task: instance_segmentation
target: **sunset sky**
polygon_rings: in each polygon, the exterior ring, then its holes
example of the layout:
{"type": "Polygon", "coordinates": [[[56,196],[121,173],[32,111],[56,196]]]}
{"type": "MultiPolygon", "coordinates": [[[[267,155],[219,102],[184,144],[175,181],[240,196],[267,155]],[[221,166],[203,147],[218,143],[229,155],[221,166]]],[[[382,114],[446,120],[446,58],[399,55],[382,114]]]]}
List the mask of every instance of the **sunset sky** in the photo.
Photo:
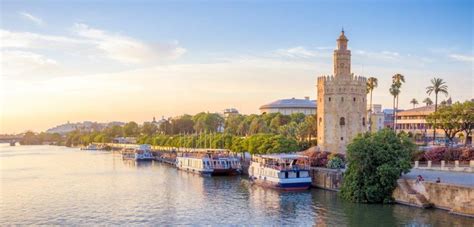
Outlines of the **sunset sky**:
{"type": "Polygon", "coordinates": [[[159,118],[204,111],[219,112],[226,108],[235,107],[243,114],[258,113],[259,106],[277,99],[309,96],[314,99],[316,95],[316,77],[332,73],[332,53],[342,26],[346,32],[352,54],[352,72],[367,77],[373,76],[379,78],[379,86],[374,92],[374,103],[380,103],[385,108],[391,108],[392,98],[388,91],[393,73],[400,73],[407,77],[400,96],[400,108],[411,108],[410,100],[415,97],[420,103],[426,97],[425,88],[432,77],[440,77],[447,81],[450,95],[455,102],[474,98],[473,7],[472,1],[268,1],[35,1],[1,0],[0,51],[1,70],[0,81],[0,133],[19,133],[28,130],[42,131],[61,123],[90,120],[102,122],[115,121],[150,121],[153,116],[159,118]]]}

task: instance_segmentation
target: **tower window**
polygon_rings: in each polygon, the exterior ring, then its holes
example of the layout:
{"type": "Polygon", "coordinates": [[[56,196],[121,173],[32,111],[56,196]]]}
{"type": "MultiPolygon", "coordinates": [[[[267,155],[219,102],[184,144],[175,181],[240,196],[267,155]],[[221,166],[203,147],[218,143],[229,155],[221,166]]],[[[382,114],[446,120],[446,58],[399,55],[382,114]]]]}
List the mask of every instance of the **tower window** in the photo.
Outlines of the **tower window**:
{"type": "Polygon", "coordinates": [[[356,102],[356,98],[354,96],[353,101],[356,102]]]}
{"type": "Polygon", "coordinates": [[[362,119],[362,125],[365,126],[366,125],[366,121],[365,117],[363,118],[362,119]]]}
{"type": "Polygon", "coordinates": [[[331,101],[331,97],[329,97],[329,101],[331,101]]]}
{"type": "Polygon", "coordinates": [[[343,137],[339,138],[342,140],[340,141],[343,141],[343,137]]]}
{"type": "Polygon", "coordinates": [[[344,101],[344,97],[341,97],[341,102],[343,102],[344,101]]]}
{"type": "Polygon", "coordinates": [[[340,125],[343,126],[345,125],[345,119],[346,118],[342,117],[340,119],[340,125]]]}
{"type": "Polygon", "coordinates": [[[322,118],[320,116],[319,120],[319,124],[320,126],[322,122],[322,118]]]}

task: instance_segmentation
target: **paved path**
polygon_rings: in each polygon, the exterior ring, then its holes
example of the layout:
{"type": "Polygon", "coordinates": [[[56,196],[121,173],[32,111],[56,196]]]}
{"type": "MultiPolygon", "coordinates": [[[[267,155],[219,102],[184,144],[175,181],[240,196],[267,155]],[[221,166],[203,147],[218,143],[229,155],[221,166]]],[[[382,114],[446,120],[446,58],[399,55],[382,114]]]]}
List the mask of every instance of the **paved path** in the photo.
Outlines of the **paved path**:
{"type": "Polygon", "coordinates": [[[435,182],[438,176],[439,178],[440,176],[441,183],[450,183],[454,184],[467,186],[472,187],[474,187],[474,173],[458,172],[439,171],[435,170],[429,170],[411,169],[411,171],[407,174],[403,176],[403,178],[412,179],[416,179],[417,176],[420,175],[424,178],[425,181],[430,181],[435,182]]]}

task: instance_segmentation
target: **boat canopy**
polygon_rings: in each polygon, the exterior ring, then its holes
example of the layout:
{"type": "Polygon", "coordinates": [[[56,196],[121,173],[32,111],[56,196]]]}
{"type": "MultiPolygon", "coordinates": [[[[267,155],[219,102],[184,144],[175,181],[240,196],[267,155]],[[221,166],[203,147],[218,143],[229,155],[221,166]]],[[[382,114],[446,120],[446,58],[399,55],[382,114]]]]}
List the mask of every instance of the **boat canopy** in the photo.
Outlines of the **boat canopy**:
{"type": "Polygon", "coordinates": [[[265,159],[282,160],[284,159],[287,160],[306,159],[309,157],[301,155],[293,154],[270,154],[268,155],[261,155],[260,157],[265,159]]]}

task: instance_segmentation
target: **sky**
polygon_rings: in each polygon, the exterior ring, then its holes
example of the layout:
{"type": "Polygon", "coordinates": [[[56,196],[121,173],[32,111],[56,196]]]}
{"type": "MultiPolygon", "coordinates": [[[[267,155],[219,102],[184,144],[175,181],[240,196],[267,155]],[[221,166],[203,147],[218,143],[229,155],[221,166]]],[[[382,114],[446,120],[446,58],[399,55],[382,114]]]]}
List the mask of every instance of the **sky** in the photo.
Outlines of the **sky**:
{"type": "MultiPolygon", "coordinates": [[[[391,109],[392,99],[388,91],[392,74],[401,73],[407,78],[400,95],[400,108],[412,108],[411,99],[415,98],[420,102],[427,97],[425,89],[432,77],[439,77],[446,81],[453,101],[462,101],[474,98],[473,9],[472,1],[293,1],[209,1],[48,1],[0,0],[0,63],[0,133],[20,133],[27,130],[42,131],[59,124],[89,120],[101,122],[118,121],[150,121],[154,115],[158,118],[203,112],[220,112],[226,108],[234,107],[244,114],[258,113],[259,106],[278,99],[291,98],[316,97],[316,81],[318,76],[332,74],[332,53],[342,26],[349,41],[348,47],[352,52],[352,72],[357,75],[379,78],[379,86],[374,90],[373,102],[391,109]]],[[[448,99],[441,95],[440,100],[448,99]]]]}

